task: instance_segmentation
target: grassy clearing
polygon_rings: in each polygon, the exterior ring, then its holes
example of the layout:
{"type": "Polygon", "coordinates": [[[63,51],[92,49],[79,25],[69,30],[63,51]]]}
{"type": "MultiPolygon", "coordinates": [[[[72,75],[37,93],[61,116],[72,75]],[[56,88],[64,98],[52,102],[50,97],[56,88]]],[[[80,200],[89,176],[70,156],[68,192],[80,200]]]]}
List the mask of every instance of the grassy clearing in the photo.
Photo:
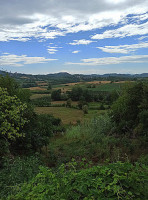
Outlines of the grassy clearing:
{"type": "Polygon", "coordinates": [[[36,113],[41,114],[51,114],[56,117],[61,118],[61,119],[64,125],[65,124],[70,124],[68,123],[76,124],[78,119],[79,120],[82,121],[84,117],[83,111],[82,110],[72,109],[74,108],[58,107],[36,107],[35,110],[36,113]]]}
{"type": "MultiPolygon", "coordinates": [[[[39,114],[51,114],[55,117],[57,117],[61,119],[63,124],[76,124],[78,121],[83,122],[86,120],[90,120],[91,118],[96,117],[103,114],[107,112],[106,110],[88,110],[88,114],[84,114],[82,110],[80,110],[72,108],[62,107],[36,107],[35,110],[36,113],[39,114]]],[[[62,101],[60,101],[60,104],[62,104],[62,101]]],[[[55,104],[55,102],[52,103],[55,104]]],[[[58,101],[57,103],[59,103],[58,101]]],[[[76,103],[75,101],[74,103],[76,103]]]]}
{"type": "Polygon", "coordinates": [[[84,87],[89,84],[96,84],[94,85],[103,84],[107,84],[111,82],[109,81],[94,81],[90,82],[83,82],[71,83],[63,84],[55,85],[54,84],[53,89],[57,89],[55,90],[60,89],[61,89],[62,92],[64,92],[72,90],[73,87],[77,86],[84,87]]]}
{"type": "Polygon", "coordinates": [[[41,87],[31,87],[27,89],[30,89],[28,90],[35,91],[43,91],[48,89],[41,87]]]}
{"type": "Polygon", "coordinates": [[[54,85],[53,90],[59,90],[60,89],[62,93],[64,93],[68,91],[71,91],[73,86],[59,85],[56,86],[55,87],[54,85]]]}
{"type": "Polygon", "coordinates": [[[47,82],[41,81],[36,81],[36,84],[39,86],[47,86],[49,84],[47,82]]]}
{"type": "Polygon", "coordinates": [[[51,96],[51,94],[33,94],[30,98],[31,100],[40,98],[47,97],[51,96]]]}
{"type": "Polygon", "coordinates": [[[97,116],[102,115],[106,113],[108,111],[104,110],[88,110],[88,114],[85,114],[84,117],[84,121],[87,120],[89,120],[95,117],[99,117],[97,116]]]}
{"type": "MultiPolygon", "coordinates": [[[[52,104],[57,105],[66,104],[67,101],[52,101],[51,104],[52,106],[52,104]]],[[[76,101],[72,101],[71,105],[77,106],[76,105],[79,103],[76,101]]]]}
{"type": "Polygon", "coordinates": [[[86,88],[93,91],[104,91],[111,92],[115,90],[118,91],[116,90],[120,91],[124,84],[125,83],[109,83],[105,84],[102,84],[98,85],[97,84],[95,88],[86,88]]]}

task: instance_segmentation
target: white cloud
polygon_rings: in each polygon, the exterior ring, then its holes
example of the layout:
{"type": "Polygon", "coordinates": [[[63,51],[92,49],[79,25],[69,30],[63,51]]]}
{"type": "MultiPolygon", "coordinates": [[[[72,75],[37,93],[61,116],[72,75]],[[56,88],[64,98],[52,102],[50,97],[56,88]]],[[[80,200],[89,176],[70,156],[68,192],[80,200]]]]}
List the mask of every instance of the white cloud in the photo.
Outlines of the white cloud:
{"type": "Polygon", "coordinates": [[[76,63],[68,62],[64,64],[69,65],[85,65],[83,66],[88,65],[92,66],[99,65],[97,66],[102,65],[110,65],[114,64],[127,63],[148,63],[148,55],[137,55],[135,56],[128,56],[116,57],[112,57],[96,58],[82,59],[80,63],[76,63]]]}
{"type": "Polygon", "coordinates": [[[82,39],[80,40],[73,40],[73,42],[68,44],[72,45],[87,45],[93,42],[94,42],[96,41],[82,39]]]}
{"type": "MultiPolygon", "coordinates": [[[[59,50],[56,50],[63,47],[53,46],[48,46],[48,49],[47,50],[49,54],[54,54],[59,50]]],[[[51,44],[52,44],[52,43],[51,42],[51,44]]]]}
{"type": "Polygon", "coordinates": [[[29,57],[26,55],[22,55],[20,56],[12,54],[4,53],[2,53],[4,54],[0,56],[0,66],[12,66],[19,67],[23,66],[27,64],[32,64],[45,63],[50,61],[54,61],[58,59],[47,59],[44,57],[29,57]]]}
{"type": "Polygon", "coordinates": [[[133,52],[137,50],[137,49],[144,48],[148,48],[148,42],[143,43],[145,42],[142,43],[129,45],[110,46],[101,47],[97,47],[97,48],[102,50],[103,52],[112,53],[120,53],[125,54],[133,52]]]}
{"type": "MultiPolygon", "coordinates": [[[[140,25],[140,21],[148,19],[146,12],[148,12],[147,0],[136,0],[132,1],[126,0],[113,0],[115,1],[107,0],[92,0],[94,1],[86,0],[73,1],[65,0],[31,0],[20,0],[22,1],[14,0],[10,5],[10,0],[1,1],[1,0],[0,31],[0,41],[7,41],[11,40],[26,41],[33,37],[39,39],[41,42],[41,39],[53,39],[59,36],[64,36],[68,33],[76,33],[80,31],[87,31],[120,24],[125,24],[130,23],[132,17],[135,21],[135,24],[131,23],[130,26],[139,26],[139,29],[143,29],[140,25]],[[130,20],[128,15],[131,14],[130,20]],[[132,14],[137,16],[132,16],[132,14]]],[[[137,34],[137,31],[133,31],[132,35],[137,34]]],[[[138,35],[143,35],[147,33],[142,32],[138,35]]],[[[132,31],[126,35],[129,36],[131,35],[132,31]]],[[[122,29],[121,31],[121,38],[122,36],[122,29]]],[[[123,34],[124,36],[124,29],[123,34]]]]}
{"type": "Polygon", "coordinates": [[[125,25],[120,28],[112,30],[108,30],[101,34],[97,34],[91,37],[91,39],[98,39],[115,38],[121,38],[129,36],[140,35],[144,35],[148,34],[148,22],[144,22],[146,23],[138,24],[131,24],[125,25]]]}
{"type": "Polygon", "coordinates": [[[148,36],[143,36],[137,39],[141,40],[146,39],[148,38],[148,36]]]}
{"type": "Polygon", "coordinates": [[[58,50],[54,48],[51,48],[47,49],[49,54],[55,54],[58,50]]]}
{"type": "Polygon", "coordinates": [[[72,52],[74,54],[80,53],[79,52],[81,51],[77,50],[72,52]]]}

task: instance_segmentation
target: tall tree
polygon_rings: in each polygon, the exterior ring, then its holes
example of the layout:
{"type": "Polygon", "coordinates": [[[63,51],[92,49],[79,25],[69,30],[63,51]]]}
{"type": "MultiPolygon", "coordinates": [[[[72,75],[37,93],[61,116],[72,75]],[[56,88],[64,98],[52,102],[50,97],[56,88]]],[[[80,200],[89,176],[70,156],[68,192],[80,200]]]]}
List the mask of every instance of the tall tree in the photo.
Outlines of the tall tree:
{"type": "Polygon", "coordinates": [[[141,83],[137,83],[128,85],[123,93],[112,106],[112,116],[117,128],[117,131],[121,133],[130,133],[134,135],[137,134],[144,134],[148,133],[148,85],[147,83],[139,82],[141,83]]]}

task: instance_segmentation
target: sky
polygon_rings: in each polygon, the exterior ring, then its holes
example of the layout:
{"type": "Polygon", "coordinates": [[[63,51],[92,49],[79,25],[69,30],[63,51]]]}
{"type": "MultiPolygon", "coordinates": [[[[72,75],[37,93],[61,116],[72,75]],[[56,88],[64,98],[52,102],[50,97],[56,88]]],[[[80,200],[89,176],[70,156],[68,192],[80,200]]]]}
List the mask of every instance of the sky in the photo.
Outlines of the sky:
{"type": "Polygon", "coordinates": [[[62,0],[0,0],[0,70],[31,74],[45,74],[63,72],[67,72],[73,74],[85,74],[126,73],[130,74],[143,73],[148,73],[148,0],[62,0]]]}

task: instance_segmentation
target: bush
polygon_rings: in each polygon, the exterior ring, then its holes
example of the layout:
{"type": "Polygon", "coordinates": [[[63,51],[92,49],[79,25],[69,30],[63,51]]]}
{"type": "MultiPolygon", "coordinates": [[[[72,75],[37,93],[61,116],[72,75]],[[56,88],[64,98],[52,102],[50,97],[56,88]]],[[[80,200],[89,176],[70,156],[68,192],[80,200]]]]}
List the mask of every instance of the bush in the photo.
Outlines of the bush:
{"type": "Polygon", "coordinates": [[[72,102],[72,100],[69,98],[66,103],[66,107],[67,107],[71,108],[72,104],[71,106],[72,102]]]}
{"type": "Polygon", "coordinates": [[[30,181],[38,172],[39,174],[39,165],[41,165],[41,162],[38,156],[36,155],[28,157],[21,157],[23,158],[17,157],[5,158],[4,161],[4,165],[2,169],[0,171],[0,199],[6,199],[6,197],[10,194],[11,194],[15,193],[15,189],[19,188],[19,186],[25,182],[30,181]]]}
{"type": "Polygon", "coordinates": [[[33,105],[40,107],[46,107],[51,106],[51,98],[49,97],[41,97],[43,98],[34,99],[31,101],[33,105]]]}
{"type": "Polygon", "coordinates": [[[88,114],[88,106],[86,105],[85,104],[82,108],[82,109],[84,113],[84,114],[88,114]]]}
{"type": "Polygon", "coordinates": [[[12,154],[15,155],[25,155],[32,154],[36,151],[40,151],[42,147],[47,145],[51,137],[58,132],[60,132],[64,131],[63,125],[62,127],[61,124],[61,120],[58,118],[56,118],[51,115],[46,114],[36,115],[32,110],[29,114],[29,109],[26,117],[30,119],[30,122],[24,127],[25,137],[18,138],[14,141],[11,142],[10,149],[12,154]]]}
{"type": "MultiPolygon", "coordinates": [[[[137,200],[141,199],[143,200],[147,200],[148,194],[147,190],[148,182],[148,168],[144,166],[140,166],[137,162],[135,165],[127,162],[125,163],[119,162],[102,166],[96,166],[89,168],[77,170],[77,164],[74,160],[73,162],[66,165],[60,166],[57,171],[53,172],[51,169],[43,168],[45,167],[40,168],[40,172],[33,180],[29,182],[24,184],[18,191],[16,195],[12,195],[7,199],[12,200],[23,200],[32,199],[41,200],[39,199],[49,200],[47,199],[53,200],[57,199],[64,200],[70,200],[82,199],[89,200],[94,199],[115,200],[119,199],[123,200],[127,199],[128,200],[132,199],[137,200]]],[[[86,163],[80,163],[82,167],[86,163]]]]}

